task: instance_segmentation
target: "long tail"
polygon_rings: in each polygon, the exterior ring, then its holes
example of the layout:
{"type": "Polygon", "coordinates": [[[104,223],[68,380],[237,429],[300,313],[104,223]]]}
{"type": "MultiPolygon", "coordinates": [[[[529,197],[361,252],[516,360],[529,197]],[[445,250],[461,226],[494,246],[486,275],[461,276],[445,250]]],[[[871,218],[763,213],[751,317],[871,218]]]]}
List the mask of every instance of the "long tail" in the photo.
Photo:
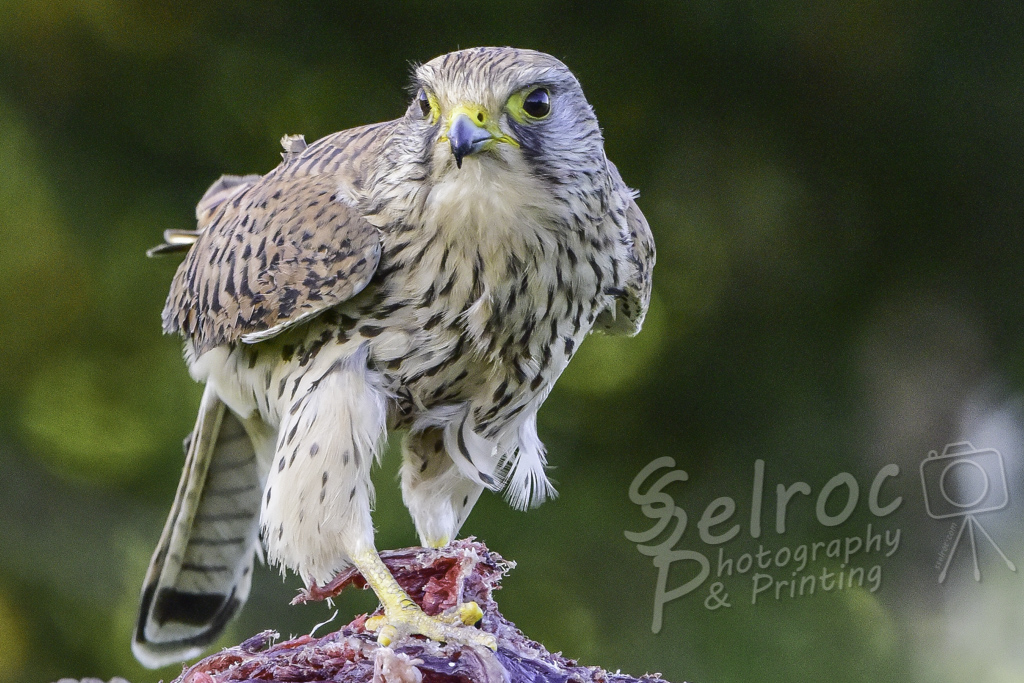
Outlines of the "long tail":
{"type": "Polygon", "coordinates": [[[147,667],[156,668],[197,656],[216,639],[244,603],[249,593],[255,552],[258,544],[260,503],[263,479],[255,449],[242,423],[219,399],[209,386],[203,396],[197,421],[188,444],[185,465],[174,503],[146,575],[132,648],[137,659],[147,667]]]}

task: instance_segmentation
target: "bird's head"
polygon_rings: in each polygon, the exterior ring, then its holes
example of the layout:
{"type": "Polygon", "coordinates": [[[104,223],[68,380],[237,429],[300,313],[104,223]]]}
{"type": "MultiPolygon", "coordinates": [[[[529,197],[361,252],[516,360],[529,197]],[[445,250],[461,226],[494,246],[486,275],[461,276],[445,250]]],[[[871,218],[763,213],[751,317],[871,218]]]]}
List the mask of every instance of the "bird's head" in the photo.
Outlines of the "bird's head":
{"type": "Polygon", "coordinates": [[[529,50],[487,47],[463,50],[438,57],[416,68],[413,81],[413,97],[405,118],[426,140],[432,175],[437,179],[449,174],[474,174],[463,165],[475,167],[478,173],[490,166],[514,170],[524,167],[532,176],[557,183],[591,168],[600,168],[604,162],[603,142],[597,121],[575,77],[563,63],[547,54],[529,50]]]}

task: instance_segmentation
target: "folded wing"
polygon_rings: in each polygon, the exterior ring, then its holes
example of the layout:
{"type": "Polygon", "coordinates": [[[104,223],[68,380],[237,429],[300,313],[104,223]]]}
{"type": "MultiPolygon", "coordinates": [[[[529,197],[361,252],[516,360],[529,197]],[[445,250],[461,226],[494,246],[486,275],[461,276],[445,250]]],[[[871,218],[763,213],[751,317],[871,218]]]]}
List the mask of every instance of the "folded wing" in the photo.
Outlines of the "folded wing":
{"type": "Polygon", "coordinates": [[[367,165],[389,132],[379,124],[332,135],[298,151],[287,151],[283,163],[265,176],[224,176],[207,191],[197,209],[198,233],[174,279],[163,315],[165,332],[178,332],[193,342],[198,353],[228,342],[253,343],[268,339],[359,293],[372,279],[382,250],[379,230],[364,219],[354,205],[353,196],[367,165]]]}

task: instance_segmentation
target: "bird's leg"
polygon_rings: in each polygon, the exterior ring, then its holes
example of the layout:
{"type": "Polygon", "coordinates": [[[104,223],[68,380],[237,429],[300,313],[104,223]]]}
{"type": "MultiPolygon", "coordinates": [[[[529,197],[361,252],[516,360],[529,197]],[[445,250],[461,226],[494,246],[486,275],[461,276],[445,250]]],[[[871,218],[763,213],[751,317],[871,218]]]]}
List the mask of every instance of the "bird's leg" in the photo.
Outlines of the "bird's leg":
{"type": "MultiPolygon", "coordinates": [[[[436,548],[442,547],[455,537],[466,516],[483,488],[462,476],[444,449],[442,434],[437,428],[408,434],[403,443],[404,462],[402,472],[403,498],[413,517],[423,545],[436,548]]],[[[368,619],[367,628],[378,631],[380,643],[390,642],[399,630],[396,622],[403,621],[416,632],[438,640],[455,640],[465,642],[472,642],[494,647],[494,639],[488,635],[464,627],[479,622],[483,615],[476,602],[463,603],[437,617],[428,617],[405,594],[373,551],[363,550],[358,559],[353,555],[354,562],[377,592],[385,609],[385,615],[368,619]],[[376,583],[370,579],[372,573],[376,577],[376,583]]]]}
{"type": "Polygon", "coordinates": [[[351,554],[351,560],[375,592],[383,607],[384,615],[367,619],[366,626],[369,630],[377,632],[379,644],[386,646],[408,635],[418,634],[440,642],[451,642],[472,645],[481,645],[496,651],[497,645],[494,636],[469,626],[482,618],[482,612],[475,602],[463,603],[449,613],[433,617],[429,616],[415,603],[398,583],[373,548],[366,548],[351,554]]]}
{"type": "Polygon", "coordinates": [[[427,547],[437,548],[445,546],[456,537],[462,525],[482,492],[483,487],[463,475],[445,450],[442,431],[436,428],[408,434],[403,442],[403,464],[401,472],[403,499],[412,517],[422,544],[427,547]]]}
{"type": "Polygon", "coordinates": [[[462,615],[427,616],[399,585],[374,549],[371,509],[372,487],[369,468],[379,450],[386,423],[386,400],[379,375],[367,367],[366,345],[349,357],[333,362],[325,371],[306,371],[307,389],[284,411],[275,458],[270,470],[263,497],[262,526],[270,560],[296,570],[306,583],[329,580],[339,567],[351,560],[378,596],[384,609],[383,619],[372,621],[381,644],[388,644],[408,635],[419,634],[438,641],[496,646],[494,637],[464,624],[477,622],[481,616],[479,607],[464,609],[462,615]]]}

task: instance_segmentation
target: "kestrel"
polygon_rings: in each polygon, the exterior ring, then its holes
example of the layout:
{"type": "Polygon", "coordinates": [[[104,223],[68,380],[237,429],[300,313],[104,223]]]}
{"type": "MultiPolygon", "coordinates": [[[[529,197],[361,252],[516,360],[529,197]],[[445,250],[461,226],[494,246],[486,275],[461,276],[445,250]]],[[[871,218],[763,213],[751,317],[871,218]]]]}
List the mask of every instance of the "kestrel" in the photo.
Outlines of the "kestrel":
{"type": "Polygon", "coordinates": [[[629,189],[605,154],[601,130],[577,80],[565,65],[545,53],[508,48],[477,48],[446,54],[414,69],[412,101],[402,118],[332,134],[307,147],[300,136],[286,136],[282,163],[264,176],[224,176],[211,187],[197,207],[198,231],[170,231],[159,251],[188,250],[174,278],[163,316],[164,331],[182,335],[190,373],[206,385],[174,504],[145,578],[133,650],[141,662],[156,667],[195,656],[214,640],[248,597],[254,558],[264,547],[269,562],[296,572],[307,585],[326,583],[340,570],[354,564],[381,600],[384,615],[372,623],[383,645],[415,633],[432,639],[495,646],[492,636],[470,626],[480,615],[472,602],[450,616],[428,617],[399,587],[375,551],[370,470],[389,429],[404,429],[401,491],[423,545],[439,547],[454,539],[484,488],[503,492],[514,507],[527,508],[554,494],[536,424],[536,413],[583,339],[593,329],[634,336],[647,313],[655,254],[651,232],[629,189]]]}

